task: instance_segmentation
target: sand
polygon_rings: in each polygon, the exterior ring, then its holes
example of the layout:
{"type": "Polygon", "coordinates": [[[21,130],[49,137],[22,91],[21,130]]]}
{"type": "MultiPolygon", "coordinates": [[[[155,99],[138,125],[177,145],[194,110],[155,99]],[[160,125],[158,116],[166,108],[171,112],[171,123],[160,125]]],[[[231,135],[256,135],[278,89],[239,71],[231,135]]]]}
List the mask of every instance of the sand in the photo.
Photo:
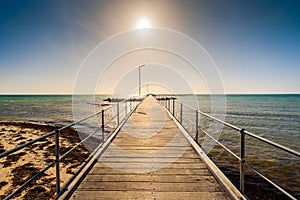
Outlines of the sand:
{"type": "MultiPolygon", "coordinates": [[[[13,191],[27,180],[49,164],[54,160],[55,145],[53,136],[46,139],[8,156],[0,159],[0,199],[2,199],[13,191]]],[[[9,122],[0,122],[0,153],[6,151],[36,138],[55,129],[56,127],[52,125],[43,125],[35,123],[9,122]]],[[[16,199],[33,199],[37,197],[41,199],[53,199],[55,194],[55,170],[53,166],[42,176],[35,181],[34,180],[32,185],[16,196],[16,199]]],[[[88,151],[81,145],[61,162],[61,187],[67,181],[89,155],[88,151]]],[[[80,140],[76,131],[71,128],[61,133],[60,143],[61,147],[61,155],[65,152],[72,146],[80,140]]]]}

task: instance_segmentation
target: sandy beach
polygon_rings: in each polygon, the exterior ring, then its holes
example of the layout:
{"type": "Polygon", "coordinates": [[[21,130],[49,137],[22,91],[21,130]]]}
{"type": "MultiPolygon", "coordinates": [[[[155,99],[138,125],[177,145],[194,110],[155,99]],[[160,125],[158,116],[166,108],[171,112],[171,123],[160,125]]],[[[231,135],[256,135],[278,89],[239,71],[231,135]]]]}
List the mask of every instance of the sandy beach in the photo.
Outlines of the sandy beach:
{"type": "MultiPolygon", "coordinates": [[[[42,169],[51,163],[54,159],[55,145],[53,136],[23,149],[15,153],[0,159],[0,199],[2,199],[9,194],[42,169]]],[[[34,123],[14,122],[0,122],[0,153],[11,149],[41,136],[53,130],[58,127],[50,125],[34,123]]],[[[36,194],[41,199],[52,199],[55,194],[55,169],[52,167],[42,176],[35,181],[33,183],[30,187],[28,187],[15,197],[18,199],[32,199],[37,197],[36,194]]],[[[61,186],[65,183],[88,156],[88,151],[81,145],[65,158],[61,163],[61,186]]],[[[67,151],[72,146],[80,140],[76,131],[71,128],[62,132],[60,141],[61,151],[61,155],[67,151]]]]}

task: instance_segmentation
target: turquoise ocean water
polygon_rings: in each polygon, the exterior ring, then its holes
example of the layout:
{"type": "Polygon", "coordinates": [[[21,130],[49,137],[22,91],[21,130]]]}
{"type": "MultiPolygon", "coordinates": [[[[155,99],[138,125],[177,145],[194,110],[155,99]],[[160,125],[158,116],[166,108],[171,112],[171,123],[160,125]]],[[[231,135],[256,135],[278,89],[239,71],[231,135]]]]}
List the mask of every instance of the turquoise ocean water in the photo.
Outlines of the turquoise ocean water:
{"type": "MultiPolygon", "coordinates": [[[[72,95],[0,95],[0,121],[35,121],[48,122],[59,123],[71,121],[73,120],[72,109],[72,105],[73,99],[72,95]]],[[[83,96],[77,96],[76,101],[80,98],[83,103],[84,107],[88,107],[92,106],[101,107],[97,104],[101,104],[102,100],[107,97],[107,95],[89,96],[81,95],[83,96]]]]}
{"type": "MultiPolygon", "coordinates": [[[[226,109],[225,118],[226,122],[230,123],[241,128],[245,128],[247,130],[271,140],[289,147],[300,152],[300,94],[289,94],[281,95],[273,94],[271,95],[226,95],[226,109]]],[[[207,96],[200,95],[199,98],[200,109],[205,112],[209,112],[209,101],[207,96]]],[[[213,115],[217,117],[219,115],[213,115]]]]}

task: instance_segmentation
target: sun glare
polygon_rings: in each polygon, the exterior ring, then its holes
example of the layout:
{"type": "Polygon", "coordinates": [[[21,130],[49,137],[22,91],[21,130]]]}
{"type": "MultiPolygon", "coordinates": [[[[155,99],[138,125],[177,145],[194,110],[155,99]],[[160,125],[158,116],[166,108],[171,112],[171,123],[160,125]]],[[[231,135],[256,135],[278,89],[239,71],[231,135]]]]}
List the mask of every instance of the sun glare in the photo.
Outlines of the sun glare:
{"type": "Polygon", "coordinates": [[[151,28],[151,24],[149,20],[145,18],[141,18],[141,20],[140,18],[136,24],[136,29],[140,29],[151,28]]]}

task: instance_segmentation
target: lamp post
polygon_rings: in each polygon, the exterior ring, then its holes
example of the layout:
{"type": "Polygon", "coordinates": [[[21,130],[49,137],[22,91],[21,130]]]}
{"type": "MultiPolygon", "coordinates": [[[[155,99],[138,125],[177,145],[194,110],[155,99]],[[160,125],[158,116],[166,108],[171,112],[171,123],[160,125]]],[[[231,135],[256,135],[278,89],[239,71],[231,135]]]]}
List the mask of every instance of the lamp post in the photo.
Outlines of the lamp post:
{"type": "Polygon", "coordinates": [[[139,67],[139,98],[141,98],[141,68],[145,66],[145,64],[141,65],[139,67]]]}

